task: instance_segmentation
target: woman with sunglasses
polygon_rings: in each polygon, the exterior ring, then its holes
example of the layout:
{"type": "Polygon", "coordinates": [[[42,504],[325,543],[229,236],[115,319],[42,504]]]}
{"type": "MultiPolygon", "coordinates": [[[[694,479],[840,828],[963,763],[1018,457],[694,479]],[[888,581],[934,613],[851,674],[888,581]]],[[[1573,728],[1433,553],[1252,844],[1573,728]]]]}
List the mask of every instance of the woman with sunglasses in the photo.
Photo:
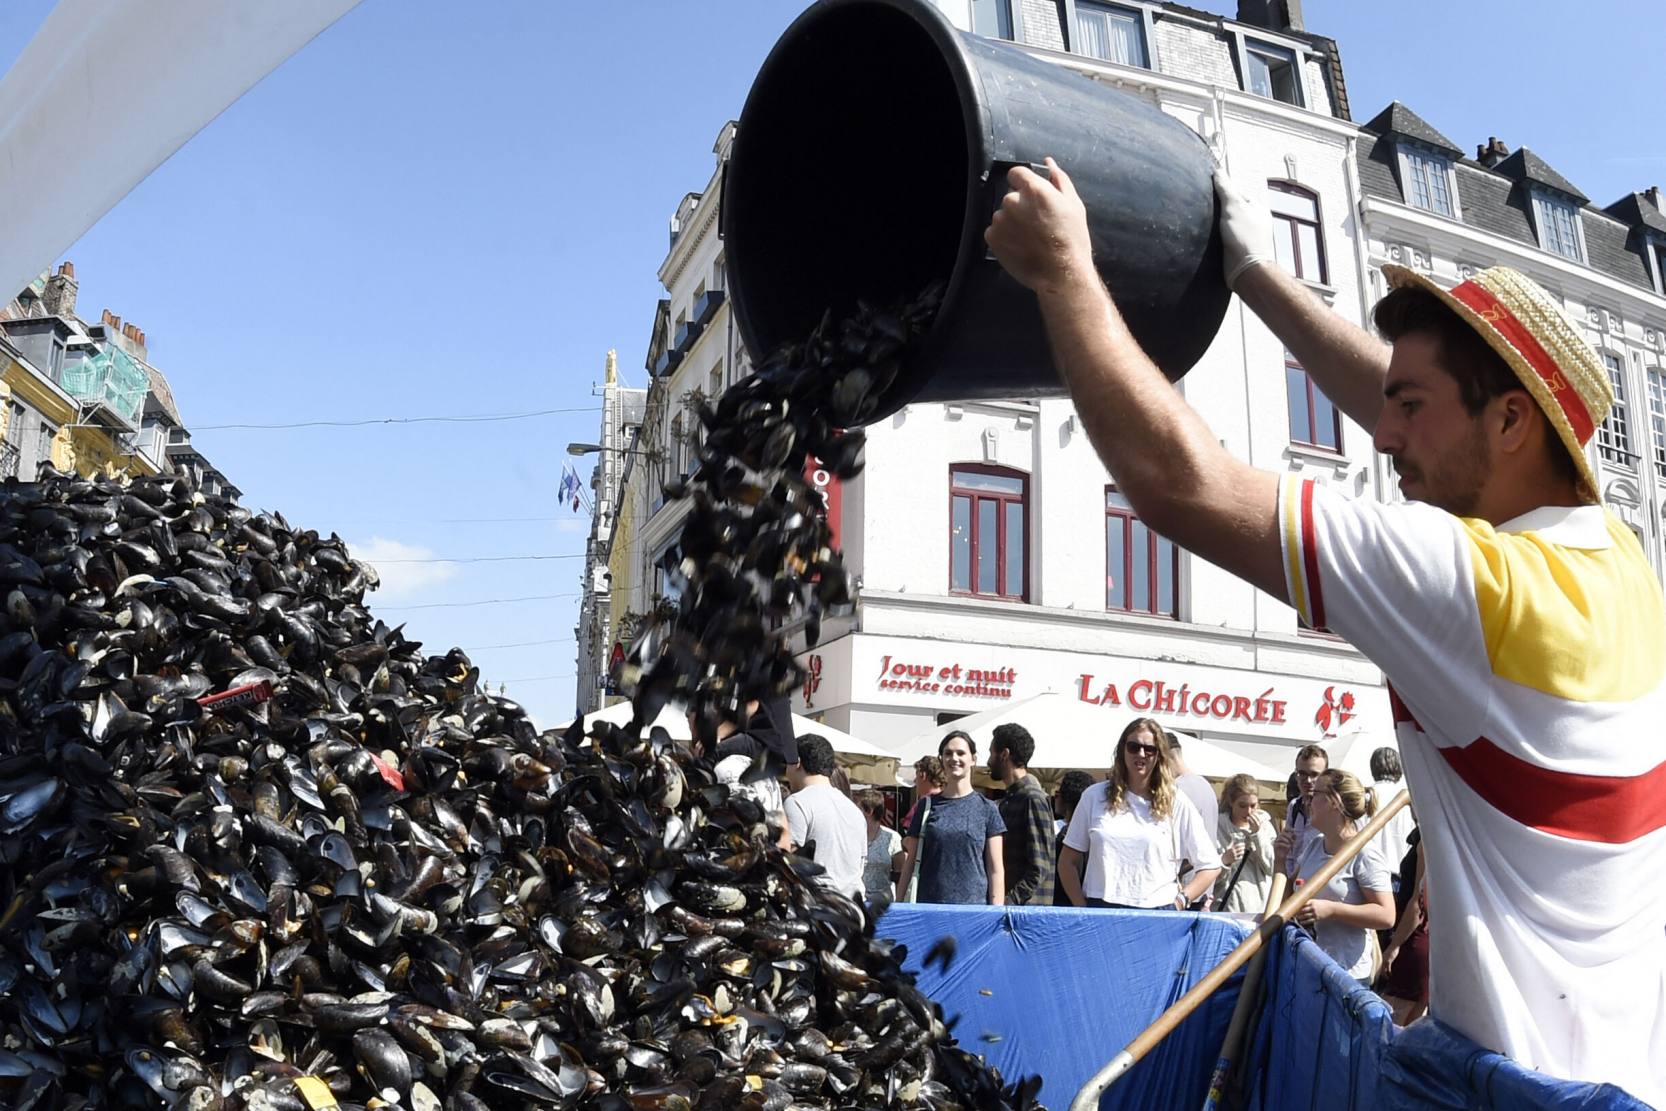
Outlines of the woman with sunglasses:
{"type": "Polygon", "coordinates": [[[975,761],[975,743],[967,733],[956,730],[945,736],[938,747],[945,782],[940,792],[923,800],[913,813],[904,842],[904,863],[896,888],[899,902],[908,895],[910,881],[918,869],[917,901],[924,903],[980,904],[1003,905],[1005,888],[1002,859],[1002,843],[1005,825],[995,804],[972,789],[971,774],[975,761]]]}
{"type": "Polygon", "coordinates": [[[1220,860],[1211,829],[1194,804],[1176,789],[1173,761],[1164,729],[1151,718],[1137,718],[1125,728],[1117,744],[1115,762],[1107,780],[1085,790],[1067,828],[1057,874],[1073,906],[1183,910],[1210,890],[1220,871],[1220,860]],[[1183,887],[1178,880],[1184,864],[1192,869],[1183,887]]]}
{"type": "MultiPolygon", "coordinates": [[[[1296,923],[1309,929],[1323,950],[1354,979],[1369,988],[1381,956],[1375,932],[1395,925],[1395,908],[1388,864],[1375,845],[1367,845],[1321,890],[1322,897],[1311,899],[1296,916],[1296,923]]],[[[1300,847],[1290,869],[1298,884],[1308,881],[1344,846],[1358,836],[1357,831],[1376,809],[1369,791],[1350,773],[1331,768],[1318,776],[1308,803],[1309,818],[1315,834],[1300,847]]],[[[1275,844],[1275,868],[1283,870],[1288,847],[1275,844]]]]}

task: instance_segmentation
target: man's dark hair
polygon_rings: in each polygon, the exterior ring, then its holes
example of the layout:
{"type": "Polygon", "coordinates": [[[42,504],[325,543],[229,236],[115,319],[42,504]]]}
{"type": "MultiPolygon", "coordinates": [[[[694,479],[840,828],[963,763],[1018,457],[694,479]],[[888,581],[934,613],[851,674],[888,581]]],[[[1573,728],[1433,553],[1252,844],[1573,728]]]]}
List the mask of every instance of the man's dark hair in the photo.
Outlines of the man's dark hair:
{"type": "Polygon", "coordinates": [[[1063,775],[1058,791],[1058,796],[1067,808],[1074,808],[1087,788],[1093,784],[1093,778],[1088,772],[1079,770],[1070,770],[1063,775]]]}
{"type": "Polygon", "coordinates": [[[1317,744],[1306,744],[1297,753],[1294,760],[1299,761],[1312,758],[1324,759],[1328,768],[1330,760],[1326,750],[1317,744]]]}
{"type": "Polygon", "coordinates": [[[831,776],[836,766],[836,759],[832,745],[825,737],[817,734],[807,734],[797,738],[797,746],[799,762],[804,773],[810,775],[831,776]]]}
{"type": "Polygon", "coordinates": [[[1027,769],[1034,754],[1035,744],[1033,737],[1024,726],[1014,723],[1005,723],[995,727],[992,734],[991,752],[1006,750],[1014,767],[1027,769]]]}
{"type": "Polygon", "coordinates": [[[1379,781],[1389,781],[1398,782],[1403,776],[1402,764],[1395,749],[1384,746],[1374,750],[1370,760],[1370,767],[1373,778],[1379,781]]]}
{"type": "Polygon", "coordinates": [[[1166,735],[1171,752],[1178,753],[1182,751],[1182,736],[1172,731],[1167,731],[1166,735]]]}
{"type": "MultiPolygon", "coordinates": [[[[1395,288],[1377,303],[1372,314],[1377,331],[1392,344],[1408,334],[1427,334],[1436,340],[1440,365],[1457,384],[1461,403],[1471,417],[1477,416],[1490,400],[1510,391],[1526,389],[1520,377],[1480,333],[1430,291],[1414,286],[1395,288]]],[[[1578,468],[1546,417],[1551,436],[1550,455],[1560,478],[1576,483],[1580,480],[1578,468]]]]}

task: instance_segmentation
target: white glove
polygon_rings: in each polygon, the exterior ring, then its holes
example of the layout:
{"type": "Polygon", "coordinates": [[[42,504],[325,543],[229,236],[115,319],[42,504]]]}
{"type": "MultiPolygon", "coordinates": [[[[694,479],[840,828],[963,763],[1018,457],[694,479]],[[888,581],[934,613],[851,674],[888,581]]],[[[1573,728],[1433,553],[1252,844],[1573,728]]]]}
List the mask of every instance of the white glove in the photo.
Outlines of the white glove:
{"type": "Polygon", "coordinates": [[[1226,283],[1231,289],[1243,273],[1258,264],[1275,262],[1271,218],[1266,205],[1255,202],[1228,176],[1217,167],[1214,174],[1214,183],[1218,201],[1223,254],[1223,270],[1226,283]]]}

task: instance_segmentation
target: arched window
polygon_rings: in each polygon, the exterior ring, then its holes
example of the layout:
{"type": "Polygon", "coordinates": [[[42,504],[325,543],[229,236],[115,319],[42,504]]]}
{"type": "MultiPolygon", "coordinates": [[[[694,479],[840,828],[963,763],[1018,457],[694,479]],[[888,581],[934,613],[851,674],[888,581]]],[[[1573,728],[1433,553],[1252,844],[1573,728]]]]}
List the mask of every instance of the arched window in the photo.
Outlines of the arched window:
{"type": "Polygon", "coordinates": [[[1027,475],[1011,469],[973,464],[952,464],[950,470],[950,593],[1027,601],[1027,475]]]}
{"type": "Polygon", "coordinates": [[[1274,227],[1274,241],[1276,258],[1283,267],[1300,279],[1321,284],[1328,284],[1328,268],[1326,262],[1318,196],[1312,191],[1288,181],[1270,180],[1268,184],[1274,227]]]}

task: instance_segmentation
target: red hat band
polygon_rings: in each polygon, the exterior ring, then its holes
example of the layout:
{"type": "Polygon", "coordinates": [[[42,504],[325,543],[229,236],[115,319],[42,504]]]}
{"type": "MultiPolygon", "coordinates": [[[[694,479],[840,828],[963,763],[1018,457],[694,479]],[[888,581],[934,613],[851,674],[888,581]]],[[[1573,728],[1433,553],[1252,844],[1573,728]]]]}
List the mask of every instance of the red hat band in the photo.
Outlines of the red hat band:
{"type": "Polygon", "coordinates": [[[1504,304],[1489,291],[1473,280],[1462,283],[1451,290],[1451,294],[1488,323],[1519,352],[1539,377],[1564,414],[1580,443],[1588,443],[1594,431],[1594,424],[1583,401],[1568,382],[1555,362],[1535,337],[1504,304]]]}

